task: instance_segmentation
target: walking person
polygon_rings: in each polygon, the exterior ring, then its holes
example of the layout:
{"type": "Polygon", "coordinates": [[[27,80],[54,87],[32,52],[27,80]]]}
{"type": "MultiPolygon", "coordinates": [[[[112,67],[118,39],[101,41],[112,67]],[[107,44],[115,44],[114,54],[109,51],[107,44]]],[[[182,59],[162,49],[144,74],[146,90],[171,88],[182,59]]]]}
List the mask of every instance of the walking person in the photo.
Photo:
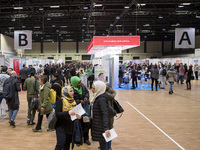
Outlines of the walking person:
{"type": "Polygon", "coordinates": [[[159,75],[159,70],[157,69],[157,65],[156,65],[152,67],[151,72],[151,77],[152,81],[151,88],[153,92],[153,88],[154,82],[155,81],[156,92],[157,90],[158,81],[159,75]]]}
{"type": "Polygon", "coordinates": [[[159,75],[161,84],[160,88],[163,89],[165,89],[165,79],[167,72],[165,67],[163,66],[165,65],[162,65],[160,70],[159,71],[159,75]]]}
{"type": "Polygon", "coordinates": [[[16,117],[19,110],[19,103],[20,105],[19,99],[18,92],[21,91],[20,85],[19,84],[19,80],[15,77],[17,77],[17,73],[14,71],[12,71],[11,74],[10,78],[6,79],[6,82],[5,80],[4,85],[10,82],[12,87],[12,90],[14,91],[9,91],[13,93],[13,95],[11,99],[7,100],[8,107],[9,111],[9,122],[11,126],[15,127],[15,122],[14,122],[16,117]]]}
{"type": "Polygon", "coordinates": [[[167,75],[166,80],[167,78],[167,80],[170,84],[169,94],[172,94],[173,92],[173,86],[174,82],[178,81],[177,80],[176,76],[177,78],[177,74],[173,67],[172,67],[168,70],[167,75]]]}
{"type": "Polygon", "coordinates": [[[105,93],[106,89],[106,85],[104,82],[100,81],[95,81],[92,86],[92,90],[93,96],[91,102],[92,107],[91,111],[92,125],[92,132],[91,130],[92,136],[92,140],[94,141],[98,141],[100,146],[100,150],[108,150],[107,144],[102,134],[105,133],[106,135],[106,137],[110,137],[110,128],[108,112],[108,104],[109,98],[108,94],[105,93]]]}
{"type": "Polygon", "coordinates": [[[28,77],[28,73],[26,67],[25,63],[24,65],[23,63],[23,67],[20,71],[20,77],[22,86],[22,90],[24,90],[23,85],[24,87],[24,83],[27,77],[28,77]]]}
{"type": "Polygon", "coordinates": [[[194,68],[195,76],[196,80],[198,80],[198,75],[199,77],[198,71],[199,73],[198,64],[195,64],[194,68]]]}
{"type": "MultiPolygon", "coordinates": [[[[41,127],[42,125],[43,115],[46,115],[47,119],[52,109],[52,105],[48,97],[49,97],[50,93],[50,86],[51,86],[49,82],[47,80],[47,76],[43,75],[41,75],[39,79],[39,83],[41,87],[39,91],[39,96],[40,94],[39,101],[39,106],[38,121],[36,127],[33,129],[31,130],[34,132],[40,132],[42,131],[41,127]]],[[[49,129],[47,129],[47,131],[52,131],[49,129]]]]}
{"type": "Polygon", "coordinates": [[[24,85],[24,89],[22,90],[27,90],[27,97],[28,107],[27,120],[27,124],[30,125],[35,125],[34,119],[35,117],[36,109],[32,109],[31,111],[30,105],[33,98],[38,98],[39,90],[39,82],[36,77],[36,73],[35,72],[31,72],[30,75],[31,77],[26,79],[24,85]]]}
{"type": "MultiPolygon", "coordinates": [[[[70,143],[72,142],[73,126],[73,122],[70,117],[71,115],[75,115],[76,114],[72,111],[70,110],[72,109],[76,106],[76,102],[73,97],[74,97],[74,92],[73,87],[69,86],[66,86],[62,88],[62,93],[63,97],[62,99],[58,99],[55,109],[55,111],[57,118],[56,126],[55,127],[56,131],[57,143],[55,149],[56,150],[70,150],[70,143]]],[[[77,119],[81,119],[81,115],[80,117],[78,114],[76,115],[77,119]]]]}
{"type": "Polygon", "coordinates": [[[118,75],[119,79],[119,88],[121,88],[121,83],[123,83],[123,75],[124,73],[121,66],[119,68],[119,77],[118,75]]]}
{"type": "Polygon", "coordinates": [[[193,76],[193,74],[192,65],[190,65],[188,70],[186,74],[187,75],[186,84],[186,90],[191,90],[191,80],[193,76]]]}
{"type": "MultiPolygon", "coordinates": [[[[181,80],[181,84],[183,84],[184,77],[185,69],[182,63],[181,62],[179,69],[179,79],[181,80]]],[[[177,80],[177,82],[178,82],[178,81],[177,80]]]]}
{"type": "Polygon", "coordinates": [[[129,67],[131,68],[131,72],[132,84],[132,89],[138,88],[137,87],[137,81],[138,75],[138,71],[135,66],[136,65],[129,67]]]}

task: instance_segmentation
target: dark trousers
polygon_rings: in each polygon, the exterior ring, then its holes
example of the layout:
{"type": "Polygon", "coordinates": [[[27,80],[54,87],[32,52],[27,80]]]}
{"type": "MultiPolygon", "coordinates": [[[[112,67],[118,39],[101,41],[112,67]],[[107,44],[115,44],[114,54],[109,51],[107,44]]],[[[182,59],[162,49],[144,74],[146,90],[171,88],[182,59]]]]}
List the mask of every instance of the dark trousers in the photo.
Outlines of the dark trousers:
{"type": "Polygon", "coordinates": [[[108,146],[106,142],[107,141],[99,141],[100,149],[101,150],[108,150],[108,147],[106,146],[108,146]]]}
{"type": "MultiPolygon", "coordinates": [[[[41,128],[43,117],[44,116],[40,114],[40,111],[38,114],[38,121],[36,127],[37,130],[40,130],[41,128]]],[[[46,118],[48,118],[49,114],[46,114],[46,118]]]]}
{"type": "Polygon", "coordinates": [[[132,87],[135,88],[137,87],[137,77],[133,77],[132,80],[132,87]],[[134,83],[135,83],[135,84],[134,85],[134,83]]]}
{"type": "Polygon", "coordinates": [[[35,117],[36,109],[31,110],[30,107],[31,101],[32,99],[38,97],[36,96],[27,96],[28,107],[28,111],[27,118],[30,122],[33,122],[35,117]]]}
{"type": "Polygon", "coordinates": [[[198,79],[198,71],[195,71],[195,77],[197,81],[198,79]]]}
{"type": "Polygon", "coordinates": [[[26,79],[21,79],[22,89],[23,90],[24,83],[26,79]]]}
{"type": "Polygon", "coordinates": [[[89,135],[90,123],[84,123],[82,119],[81,120],[81,125],[83,133],[84,142],[87,142],[85,141],[89,140],[89,135]]]}
{"type": "Polygon", "coordinates": [[[72,140],[72,134],[68,134],[61,132],[60,132],[57,130],[56,129],[57,143],[55,149],[56,150],[70,150],[70,144],[72,140]]]}
{"type": "Polygon", "coordinates": [[[151,78],[152,80],[151,88],[153,92],[153,86],[155,80],[156,92],[157,90],[157,86],[158,82],[157,79],[153,78],[151,78]]]}

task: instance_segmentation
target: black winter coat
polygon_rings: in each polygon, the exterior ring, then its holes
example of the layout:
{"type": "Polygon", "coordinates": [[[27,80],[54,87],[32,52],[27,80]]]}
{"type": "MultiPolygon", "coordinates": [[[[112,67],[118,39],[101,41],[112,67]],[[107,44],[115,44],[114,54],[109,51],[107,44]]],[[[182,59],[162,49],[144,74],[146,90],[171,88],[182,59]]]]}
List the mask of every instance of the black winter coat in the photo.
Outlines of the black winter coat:
{"type": "Polygon", "coordinates": [[[105,141],[104,137],[103,137],[102,133],[106,132],[105,131],[110,129],[109,127],[109,123],[108,108],[108,104],[109,98],[108,94],[104,93],[102,95],[98,96],[95,100],[94,104],[93,105],[93,111],[92,128],[91,132],[92,136],[92,140],[95,141],[105,141]]]}
{"type": "Polygon", "coordinates": [[[61,90],[62,90],[62,86],[63,86],[63,84],[62,81],[60,79],[56,79],[56,80],[52,81],[52,87],[50,87],[56,91],[56,102],[59,98],[61,98],[61,90]],[[58,85],[58,84],[60,84],[58,85]],[[59,86],[59,85],[61,85],[59,86]],[[56,83],[56,84],[55,84],[56,83]]]}
{"type": "Polygon", "coordinates": [[[11,77],[7,80],[11,82],[13,89],[13,93],[14,97],[13,95],[12,99],[7,102],[10,107],[15,110],[16,109],[18,109],[20,103],[19,100],[18,92],[21,91],[20,85],[19,84],[19,80],[16,78],[11,76],[11,77]]]}
{"type": "Polygon", "coordinates": [[[82,102],[80,101],[85,99],[83,98],[87,98],[88,100],[86,105],[89,105],[90,101],[89,103],[89,93],[86,87],[82,84],[81,83],[82,91],[82,95],[80,95],[74,88],[74,98],[78,106],[78,104],[82,102]]]}
{"type": "Polygon", "coordinates": [[[70,117],[69,112],[69,111],[62,112],[63,103],[62,99],[61,99],[57,100],[57,101],[55,109],[56,116],[57,118],[56,127],[55,127],[57,131],[69,134],[72,134],[73,132],[73,122],[70,117]]]}

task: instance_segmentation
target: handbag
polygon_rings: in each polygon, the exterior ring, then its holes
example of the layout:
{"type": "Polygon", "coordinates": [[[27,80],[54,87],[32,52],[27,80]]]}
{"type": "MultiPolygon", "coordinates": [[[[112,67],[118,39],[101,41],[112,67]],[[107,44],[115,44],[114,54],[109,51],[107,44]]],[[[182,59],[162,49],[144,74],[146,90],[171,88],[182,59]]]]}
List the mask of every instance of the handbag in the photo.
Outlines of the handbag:
{"type": "Polygon", "coordinates": [[[108,106],[108,114],[109,118],[112,118],[117,115],[117,114],[116,110],[109,105],[108,106]]]}
{"type": "Polygon", "coordinates": [[[53,108],[47,120],[48,122],[48,128],[51,129],[55,129],[56,124],[57,120],[56,113],[55,114],[55,109],[53,108]]]}
{"type": "Polygon", "coordinates": [[[113,103],[114,105],[114,109],[116,110],[117,114],[120,113],[124,112],[124,110],[120,104],[119,104],[117,100],[114,99],[113,103]]]}

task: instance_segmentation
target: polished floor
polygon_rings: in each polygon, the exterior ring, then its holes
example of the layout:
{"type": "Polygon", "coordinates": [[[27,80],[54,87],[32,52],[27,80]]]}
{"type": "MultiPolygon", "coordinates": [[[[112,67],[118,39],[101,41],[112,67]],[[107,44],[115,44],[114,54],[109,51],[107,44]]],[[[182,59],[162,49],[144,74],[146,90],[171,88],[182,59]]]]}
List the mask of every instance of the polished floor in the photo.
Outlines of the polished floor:
{"type": "MultiPolygon", "coordinates": [[[[117,94],[116,98],[123,107],[125,111],[121,118],[117,120],[115,120],[114,127],[118,135],[118,137],[112,141],[112,149],[115,150],[177,150],[181,149],[190,150],[199,150],[200,148],[200,81],[194,80],[192,83],[192,90],[185,90],[186,86],[179,84],[174,84],[174,94],[171,95],[168,93],[169,85],[167,85],[165,90],[153,91],[135,90],[116,90],[117,94]]],[[[56,136],[55,131],[51,132],[47,132],[47,122],[44,116],[42,128],[44,130],[40,133],[36,133],[32,132],[33,126],[27,126],[26,122],[27,110],[26,92],[20,92],[20,103],[21,101],[20,109],[15,121],[16,123],[16,128],[9,127],[8,117],[1,119],[6,116],[0,116],[0,150],[54,150],[56,143],[56,136]]],[[[98,150],[98,142],[92,142],[91,146],[84,145],[79,147],[75,147],[75,150],[98,150]]]]}

